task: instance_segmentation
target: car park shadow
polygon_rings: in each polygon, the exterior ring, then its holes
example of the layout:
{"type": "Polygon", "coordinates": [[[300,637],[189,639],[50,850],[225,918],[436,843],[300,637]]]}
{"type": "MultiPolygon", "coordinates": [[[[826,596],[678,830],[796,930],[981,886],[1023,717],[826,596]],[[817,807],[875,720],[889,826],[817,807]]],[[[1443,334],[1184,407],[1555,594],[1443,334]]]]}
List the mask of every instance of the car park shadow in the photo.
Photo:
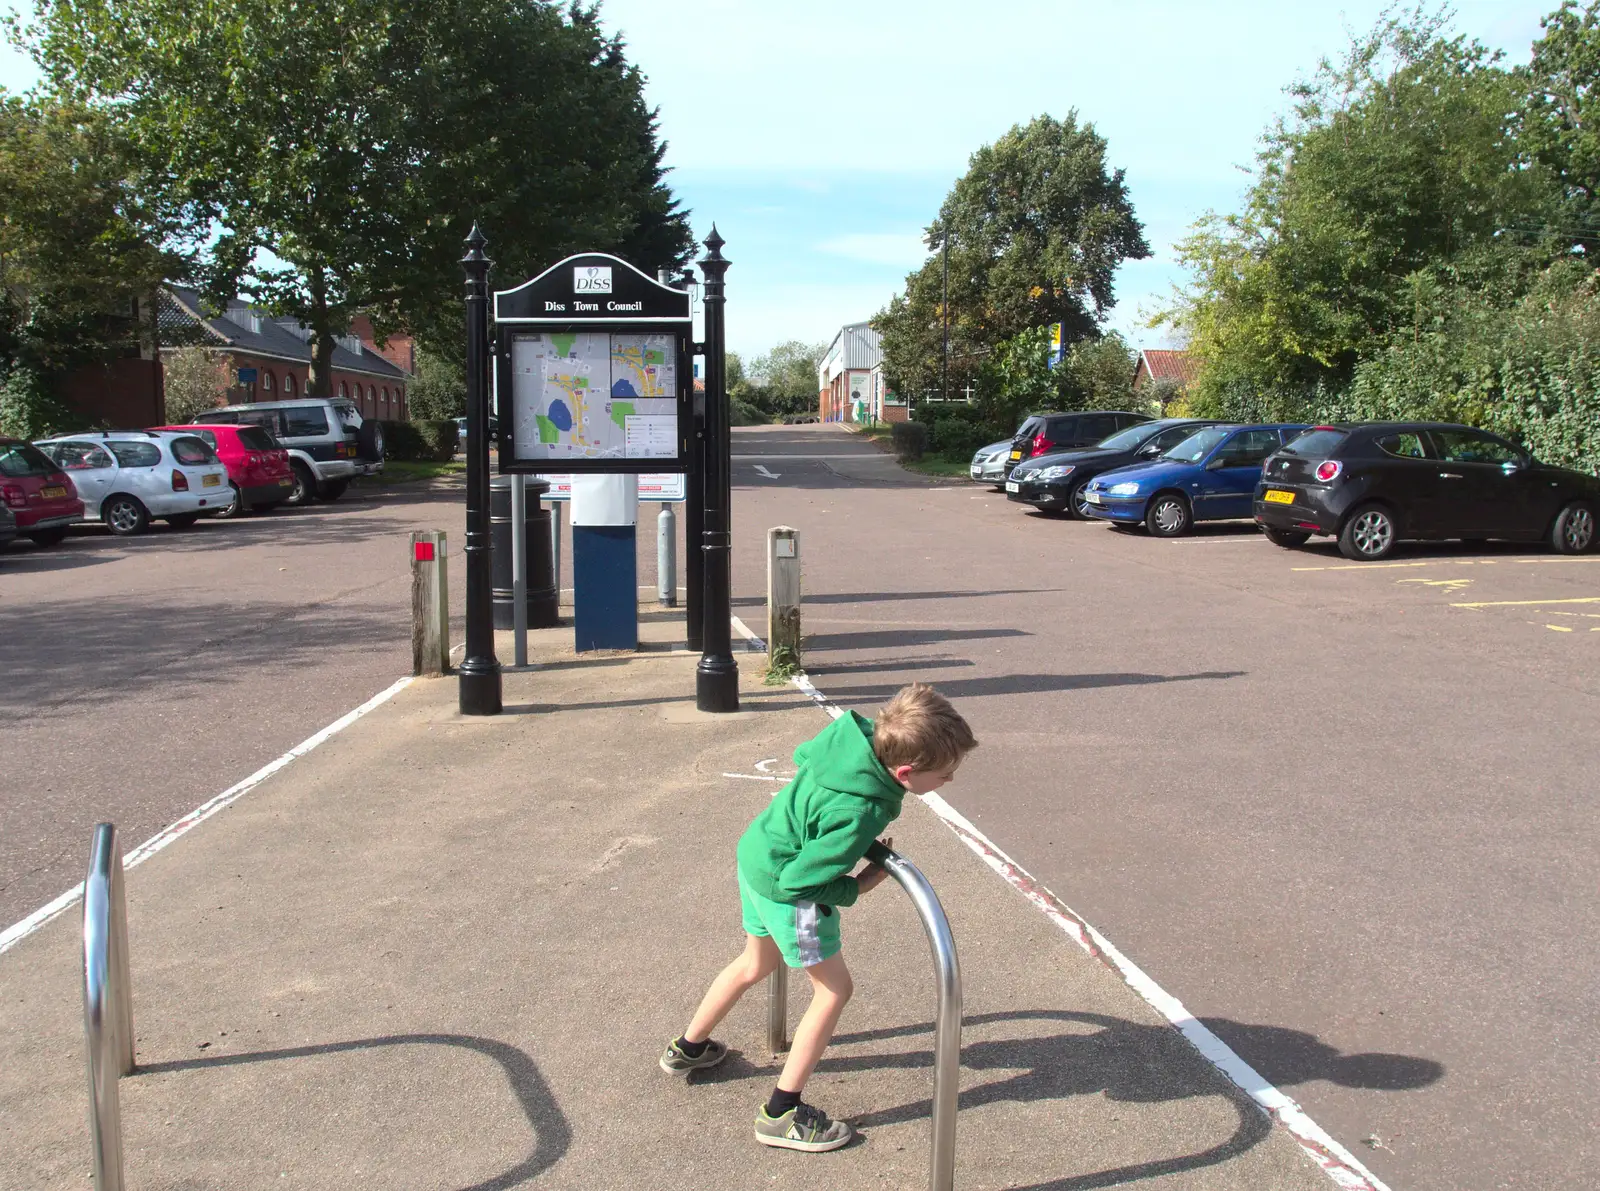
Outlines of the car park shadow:
{"type": "MultiPolygon", "coordinates": [[[[1245,671],[1209,671],[1190,674],[1166,675],[1139,673],[1019,674],[974,678],[953,678],[940,680],[937,685],[940,692],[950,698],[974,697],[1083,690],[1180,682],[1226,680],[1245,676],[1245,671]]],[[[852,687],[828,686],[824,692],[829,698],[866,701],[889,698],[901,685],[892,682],[852,687]]]]}
{"type": "Polygon", "coordinates": [[[441,1046],[463,1049],[486,1057],[499,1065],[535,1139],[533,1149],[521,1161],[486,1179],[472,1183],[460,1191],[504,1191],[519,1186],[555,1165],[566,1154],[571,1142],[571,1127],[534,1060],[523,1050],[504,1042],[475,1036],[443,1033],[419,1033],[376,1037],[287,1048],[139,1064],[132,1078],[176,1072],[206,1072],[226,1067],[354,1053],[396,1047],[441,1046]]]}
{"type": "MultiPolygon", "coordinates": [[[[204,519],[182,531],[156,520],[145,534],[119,538],[100,524],[75,525],[67,540],[54,549],[67,552],[89,551],[101,556],[141,550],[204,552],[225,544],[238,545],[270,542],[288,545],[313,545],[351,543],[390,537],[404,544],[417,522],[411,519],[378,515],[350,516],[350,510],[333,504],[292,509],[279,509],[228,520],[204,519]]],[[[454,546],[458,539],[464,540],[464,532],[454,524],[447,526],[454,546]]]]}
{"type": "MultiPolygon", "coordinates": [[[[1090,1012],[1042,1009],[967,1015],[962,1020],[969,1037],[960,1051],[963,1070],[1004,1073],[998,1078],[966,1088],[959,1095],[959,1110],[968,1111],[990,1105],[1036,1103],[1098,1095],[1119,1103],[1152,1104],[1203,1097],[1224,1097],[1239,1115],[1233,1135],[1207,1149],[1013,1187],[1013,1191],[1078,1191],[1177,1174],[1223,1163],[1244,1153],[1271,1134],[1272,1119],[1245,1093],[1204,1060],[1176,1029],[1090,1012]],[[996,1038],[994,1027],[1043,1022],[1043,1027],[1015,1037],[996,1038]],[[1069,1028],[1049,1033],[1052,1024],[1069,1028]]],[[[1368,1054],[1346,1055],[1303,1031],[1208,1019],[1205,1024],[1221,1037],[1247,1040],[1241,1056],[1274,1085],[1327,1080],[1347,1087],[1389,1091],[1426,1087],[1442,1078],[1445,1068],[1432,1060],[1402,1055],[1368,1054]],[[1296,1057],[1287,1063],[1273,1059],[1282,1050],[1296,1057]]],[[[932,1022],[837,1035],[818,1072],[842,1072],[913,1068],[932,1070],[932,1022]],[[849,1046],[919,1036],[930,1038],[928,1048],[888,1054],[848,1054],[849,1046]]],[[[927,1118],[931,1111],[931,1097],[852,1117],[852,1123],[864,1129],[927,1118]]]]}
{"type": "Polygon", "coordinates": [[[71,549],[66,543],[51,547],[36,547],[32,543],[13,543],[0,549],[0,574],[22,574],[47,573],[91,566],[107,560],[107,556],[102,553],[71,549]]]}
{"type": "Polygon", "coordinates": [[[335,653],[353,648],[380,649],[391,643],[402,652],[409,639],[409,625],[387,610],[351,611],[324,605],[291,608],[277,602],[233,600],[211,604],[157,602],[134,594],[125,598],[55,599],[31,604],[8,604],[0,620],[0,675],[0,719],[49,716],[81,697],[119,700],[154,687],[191,688],[199,695],[221,666],[240,673],[290,666],[326,664],[335,653]]]}
{"type": "Polygon", "coordinates": [[[802,651],[890,648],[936,644],[955,641],[1021,637],[1032,636],[1027,631],[1011,628],[982,628],[978,629],[905,629],[816,634],[804,637],[802,643],[802,651]]]}
{"type": "Polygon", "coordinates": [[[1361,563],[1346,559],[1333,538],[1316,538],[1287,552],[1290,557],[1301,556],[1358,566],[1436,560],[1534,556],[1542,555],[1556,557],[1546,542],[1473,541],[1452,540],[1434,541],[1404,541],[1398,544],[1390,555],[1375,563],[1361,563]]]}
{"type": "MultiPolygon", "coordinates": [[[[940,591],[906,591],[892,592],[803,594],[803,604],[848,604],[924,600],[937,600],[1015,595],[1058,594],[1062,589],[998,589],[992,590],[940,591]]],[[[766,606],[766,599],[762,595],[733,598],[732,603],[736,606],[766,606]]]]}

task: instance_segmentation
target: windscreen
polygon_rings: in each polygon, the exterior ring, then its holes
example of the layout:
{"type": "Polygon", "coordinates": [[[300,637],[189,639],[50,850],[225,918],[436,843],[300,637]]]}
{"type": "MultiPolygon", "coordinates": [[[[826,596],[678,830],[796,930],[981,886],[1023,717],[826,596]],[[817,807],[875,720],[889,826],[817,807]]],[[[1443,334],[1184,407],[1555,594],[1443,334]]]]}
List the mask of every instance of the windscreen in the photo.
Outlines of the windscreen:
{"type": "Polygon", "coordinates": [[[1097,444],[1098,449],[1124,450],[1132,449],[1152,433],[1153,423],[1141,423],[1124,429],[1107,437],[1097,444]]]}
{"type": "Polygon", "coordinates": [[[241,426],[237,435],[239,443],[247,450],[256,451],[272,450],[279,449],[275,438],[265,429],[255,426],[241,426]]]}
{"type": "Polygon", "coordinates": [[[194,466],[210,464],[218,462],[218,457],[207,443],[197,436],[186,436],[172,440],[171,447],[174,459],[181,465],[194,466]]]}
{"type": "Polygon", "coordinates": [[[1320,428],[1307,431],[1294,439],[1282,449],[1282,453],[1311,458],[1325,458],[1333,454],[1349,435],[1343,430],[1327,428],[1320,428]]]}
{"type": "Polygon", "coordinates": [[[1199,463],[1214,447],[1231,433],[1234,427],[1207,427],[1187,437],[1166,452],[1162,458],[1189,463],[1199,463]]]}
{"type": "Polygon", "coordinates": [[[47,476],[59,470],[45,454],[27,442],[0,444],[0,475],[14,478],[47,476]]]}

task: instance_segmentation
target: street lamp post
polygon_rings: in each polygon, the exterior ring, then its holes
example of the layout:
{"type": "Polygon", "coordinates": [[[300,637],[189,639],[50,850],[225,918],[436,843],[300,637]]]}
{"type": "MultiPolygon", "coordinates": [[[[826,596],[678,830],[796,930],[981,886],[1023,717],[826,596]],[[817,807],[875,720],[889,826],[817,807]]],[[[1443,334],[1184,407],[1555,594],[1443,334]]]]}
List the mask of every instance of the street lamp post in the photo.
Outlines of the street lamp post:
{"type": "Polygon", "coordinates": [[[697,668],[696,701],[699,711],[730,712],[739,710],[738,668],[731,651],[731,517],[731,444],[725,361],[725,274],[731,263],[720,252],[725,242],[714,227],[705,243],[708,251],[700,266],[705,276],[705,369],[703,578],[704,582],[702,656],[697,668]]]}
{"type": "MultiPolygon", "coordinates": [[[[703,544],[705,496],[705,395],[694,391],[692,373],[690,383],[691,405],[690,432],[688,438],[689,458],[685,489],[686,495],[684,512],[686,648],[691,651],[703,650],[704,551],[703,544]]],[[[685,270],[683,285],[692,295],[697,284],[691,271],[685,270]]],[[[691,297],[691,316],[694,302],[691,297]]]]}
{"type": "Polygon", "coordinates": [[[948,358],[949,354],[948,285],[948,230],[942,238],[942,300],[941,305],[942,325],[941,398],[946,404],[949,400],[948,358]]]}
{"type": "Polygon", "coordinates": [[[494,654],[491,555],[489,523],[490,489],[488,427],[488,273],[492,263],[483,251],[486,239],[475,223],[466,241],[468,250],[462,261],[466,278],[466,381],[468,436],[465,563],[466,571],[466,654],[459,668],[459,711],[465,715],[498,715],[502,709],[501,667],[494,654]]]}

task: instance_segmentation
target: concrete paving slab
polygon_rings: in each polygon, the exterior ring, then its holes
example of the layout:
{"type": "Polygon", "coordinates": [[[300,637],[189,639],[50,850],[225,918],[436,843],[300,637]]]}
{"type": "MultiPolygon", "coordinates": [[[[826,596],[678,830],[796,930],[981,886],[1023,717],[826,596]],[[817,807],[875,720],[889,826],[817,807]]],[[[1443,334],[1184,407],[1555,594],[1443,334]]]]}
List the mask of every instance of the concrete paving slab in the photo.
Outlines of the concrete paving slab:
{"type": "MultiPolygon", "coordinates": [[[[507,715],[487,720],[459,716],[454,681],[420,681],[128,875],[138,1072],[121,1082],[130,1189],[430,1187],[434,1188],[921,1187],[927,1180],[933,981],[927,945],[908,900],[890,883],[844,914],[845,946],[859,989],[809,1097],[862,1129],[862,1142],[826,1157],[765,1150],[752,1141],[750,1120],[779,1070],[764,1048],[765,993],[754,991],[720,1031],[735,1051],[721,1069],[680,1081],[656,1068],[660,1046],[682,1027],[708,980],[741,946],[732,844],[788,770],[792,747],[824,726],[823,712],[793,688],[760,686],[758,655],[742,655],[746,715],[711,718],[692,715],[694,656],[668,648],[682,626],[657,616],[643,626],[656,649],[626,658],[574,659],[566,628],[533,634],[530,669],[505,677],[507,715]]],[[[986,868],[921,804],[911,801],[892,834],[939,890],[959,944],[967,994],[957,1181],[962,1188],[1140,1187],[1318,1189],[1330,1184],[1307,1156],[1105,968],[1084,954],[986,868]]],[[[0,957],[0,1189],[82,1188],[89,1168],[76,911],[0,957]]],[[[806,995],[796,975],[790,1021],[798,1021],[806,995]]]]}

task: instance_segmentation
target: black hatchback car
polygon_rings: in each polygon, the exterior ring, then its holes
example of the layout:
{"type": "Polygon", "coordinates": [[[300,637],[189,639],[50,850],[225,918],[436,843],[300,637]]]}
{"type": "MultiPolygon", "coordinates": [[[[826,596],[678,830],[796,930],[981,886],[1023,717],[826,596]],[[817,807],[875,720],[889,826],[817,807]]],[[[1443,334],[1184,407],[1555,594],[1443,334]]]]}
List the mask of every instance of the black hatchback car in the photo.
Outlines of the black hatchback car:
{"type": "Polygon", "coordinates": [[[1048,513],[1070,513],[1080,518],[1089,517],[1083,494],[1090,481],[1107,470],[1153,460],[1197,430],[1218,423],[1207,419],[1163,419],[1135,423],[1090,447],[1044,455],[1018,463],[1006,485],[1008,499],[1026,503],[1048,513]]]}
{"type": "Polygon", "coordinates": [[[1471,427],[1436,423],[1350,423],[1312,428],[1267,459],[1253,502],[1254,517],[1272,541],[1283,547],[1300,546],[1314,534],[1336,535],[1342,553],[1353,560],[1377,560],[1389,555],[1401,539],[1547,540],[1561,553],[1582,553],[1595,545],[1595,516],[1600,503],[1600,478],[1543,463],[1505,439],[1471,427]]]}
{"type": "Polygon", "coordinates": [[[1054,452],[1092,446],[1127,426],[1150,421],[1149,415],[1122,411],[1091,411],[1066,413],[1042,413],[1029,416],[1015,434],[1006,467],[1006,476],[1020,461],[1032,459],[1054,452]]]}

